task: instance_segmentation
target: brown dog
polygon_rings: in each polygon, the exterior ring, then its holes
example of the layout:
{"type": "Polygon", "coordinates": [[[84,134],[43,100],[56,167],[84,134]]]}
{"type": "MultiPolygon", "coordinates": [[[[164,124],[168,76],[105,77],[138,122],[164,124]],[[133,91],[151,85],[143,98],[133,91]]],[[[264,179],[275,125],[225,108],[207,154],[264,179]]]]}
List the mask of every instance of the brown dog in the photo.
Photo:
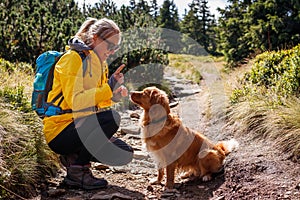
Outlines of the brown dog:
{"type": "Polygon", "coordinates": [[[158,166],[158,175],[157,180],[152,183],[160,184],[164,175],[164,168],[166,168],[167,179],[166,183],[166,187],[170,189],[174,187],[174,182],[175,170],[182,170],[186,173],[186,177],[192,176],[201,177],[205,181],[211,180],[212,173],[218,172],[222,169],[225,156],[237,146],[237,142],[235,140],[229,141],[223,141],[213,145],[205,136],[200,133],[183,126],[181,120],[170,112],[169,101],[165,92],[155,87],[148,87],[141,91],[135,91],[131,93],[131,101],[136,104],[142,107],[144,111],[143,116],[141,119],[142,133],[142,139],[147,149],[152,156],[158,166]]]}

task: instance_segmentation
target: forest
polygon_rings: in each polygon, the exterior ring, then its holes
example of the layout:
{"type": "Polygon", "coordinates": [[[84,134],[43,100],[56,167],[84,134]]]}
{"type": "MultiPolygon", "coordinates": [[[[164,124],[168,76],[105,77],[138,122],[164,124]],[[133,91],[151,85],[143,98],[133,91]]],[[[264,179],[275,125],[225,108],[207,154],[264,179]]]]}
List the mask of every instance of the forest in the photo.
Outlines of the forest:
{"type": "MultiPolygon", "coordinates": [[[[228,0],[227,6],[223,9],[219,9],[220,15],[218,20],[210,13],[207,0],[193,0],[182,19],[179,18],[178,9],[172,0],[165,0],[162,5],[158,5],[156,0],[147,1],[143,0],[130,0],[130,6],[123,5],[118,9],[113,0],[101,0],[94,5],[85,4],[81,7],[73,0],[60,1],[56,0],[49,1],[39,0],[25,0],[21,2],[16,0],[3,0],[0,5],[1,10],[0,41],[0,57],[10,61],[18,61],[32,63],[40,53],[50,49],[63,50],[68,39],[72,36],[87,17],[93,17],[97,18],[106,17],[115,20],[123,32],[135,28],[142,28],[151,27],[169,29],[181,33],[172,43],[181,43],[186,45],[177,45],[177,51],[183,53],[200,54],[193,48],[194,44],[186,42],[187,38],[191,38],[204,48],[207,53],[214,55],[224,55],[228,67],[234,67],[244,62],[248,58],[263,52],[272,50],[287,49],[297,45],[300,40],[300,18],[299,14],[300,4],[298,0],[287,1],[283,0],[228,0]]],[[[139,48],[149,48],[146,43],[139,48]]],[[[124,46],[128,46],[124,40],[124,46]]],[[[165,52],[156,52],[160,54],[165,52]]]]}
{"type": "MultiPolygon", "coordinates": [[[[38,196],[44,185],[44,180],[54,175],[59,167],[57,163],[57,156],[52,153],[45,143],[42,133],[42,122],[30,108],[30,98],[35,69],[36,58],[43,52],[50,50],[64,51],[68,41],[88,17],[101,18],[105,17],[114,20],[122,30],[122,41],[120,50],[107,61],[112,72],[123,63],[127,64],[124,73],[129,72],[127,79],[139,77],[141,82],[150,82],[161,83],[164,70],[162,66],[167,66],[172,62],[175,71],[183,74],[184,68],[192,68],[190,60],[204,59],[206,64],[207,60],[222,61],[221,73],[237,85],[229,91],[229,104],[226,118],[229,124],[239,123],[239,132],[250,133],[257,137],[274,139],[284,153],[289,155],[289,159],[296,163],[300,161],[300,105],[300,0],[227,0],[226,7],[217,9],[220,14],[218,18],[211,13],[208,4],[208,0],[193,0],[183,16],[179,16],[177,5],[171,0],[164,0],[162,5],[158,5],[157,0],[129,0],[129,5],[117,6],[113,0],[100,0],[92,6],[86,2],[80,6],[76,0],[0,0],[0,72],[1,76],[0,87],[0,199],[7,199],[38,196]],[[240,74],[239,79],[230,74],[240,74]],[[149,75],[155,79],[148,80],[149,75]]],[[[189,69],[195,78],[194,83],[199,84],[203,78],[198,68],[189,69]]]]}

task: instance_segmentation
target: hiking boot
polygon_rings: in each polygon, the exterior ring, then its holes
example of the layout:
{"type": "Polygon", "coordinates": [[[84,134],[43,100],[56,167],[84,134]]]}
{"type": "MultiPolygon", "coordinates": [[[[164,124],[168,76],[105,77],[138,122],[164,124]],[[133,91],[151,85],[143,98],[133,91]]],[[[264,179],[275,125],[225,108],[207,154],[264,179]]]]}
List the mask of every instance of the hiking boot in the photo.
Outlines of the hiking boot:
{"type": "Polygon", "coordinates": [[[72,165],[68,167],[67,168],[67,175],[64,180],[64,183],[69,186],[73,186],[82,188],[83,189],[90,190],[95,189],[99,189],[107,187],[108,183],[105,179],[101,179],[94,177],[90,169],[90,164],[88,165],[83,165],[85,166],[77,165],[72,165]]]}
{"type": "Polygon", "coordinates": [[[66,155],[60,155],[59,158],[63,166],[67,168],[68,166],[69,168],[71,164],[72,165],[76,160],[78,156],[77,154],[70,154],[66,155]]]}

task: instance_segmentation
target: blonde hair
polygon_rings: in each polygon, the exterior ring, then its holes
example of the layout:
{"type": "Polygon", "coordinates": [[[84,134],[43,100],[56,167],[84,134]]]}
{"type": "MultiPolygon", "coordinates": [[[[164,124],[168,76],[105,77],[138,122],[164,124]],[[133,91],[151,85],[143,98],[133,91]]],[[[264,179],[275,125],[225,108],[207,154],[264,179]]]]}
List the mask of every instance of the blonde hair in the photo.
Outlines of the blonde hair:
{"type": "Polygon", "coordinates": [[[119,28],[114,21],[111,20],[106,18],[103,18],[99,20],[95,18],[88,18],[81,26],[75,36],[80,38],[87,46],[91,46],[93,43],[93,36],[96,35],[102,39],[108,39],[108,38],[113,36],[114,35],[121,34],[119,28]]]}

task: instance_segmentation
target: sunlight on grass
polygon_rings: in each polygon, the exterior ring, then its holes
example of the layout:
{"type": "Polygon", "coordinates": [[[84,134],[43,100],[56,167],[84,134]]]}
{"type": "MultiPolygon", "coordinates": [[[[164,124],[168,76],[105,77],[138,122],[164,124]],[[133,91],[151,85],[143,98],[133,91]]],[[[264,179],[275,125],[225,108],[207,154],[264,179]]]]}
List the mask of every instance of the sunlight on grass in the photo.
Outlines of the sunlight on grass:
{"type": "Polygon", "coordinates": [[[236,124],[236,134],[239,135],[241,134],[254,139],[270,139],[276,142],[276,146],[291,157],[295,161],[300,161],[300,99],[296,98],[292,98],[285,99],[285,105],[277,105],[270,101],[273,97],[261,96],[257,96],[242,102],[237,103],[232,105],[229,110],[229,123],[236,124]]]}
{"type": "Polygon", "coordinates": [[[8,199],[16,197],[11,191],[22,197],[27,197],[36,196],[37,191],[36,188],[45,176],[53,175],[58,166],[56,166],[56,157],[45,142],[42,130],[42,121],[38,118],[36,114],[31,111],[30,104],[33,76],[33,71],[30,65],[22,63],[14,64],[0,59],[0,69],[1,73],[0,86],[0,164],[0,182],[1,188],[0,199],[8,199]]]}
{"type": "Polygon", "coordinates": [[[32,66],[26,63],[19,63],[15,64],[0,58],[0,71],[1,75],[0,84],[0,90],[4,90],[4,88],[12,88],[23,87],[24,89],[24,94],[28,100],[31,98],[31,93],[33,84],[34,74],[32,66]]]}
{"type": "Polygon", "coordinates": [[[202,79],[202,76],[200,72],[200,68],[199,65],[195,64],[195,62],[211,62],[212,58],[208,56],[197,56],[187,55],[179,54],[181,55],[173,54],[169,54],[169,58],[170,62],[169,64],[170,68],[172,68],[173,75],[175,75],[179,78],[185,78],[192,81],[193,82],[199,84],[202,79]]]}
{"type": "Polygon", "coordinates": [[[172,69],[168,71],[172,71],[172,75],[176,76],[179,78],[184,78],[189,80],[193,82],[193,83],[200,84],[200,83],[203,78],[202,74],[201,73],[202,68],[205,68],[206,72],[209,72],[206,70],[211,70],[215,71],[217,67],[218,68],[223,68],[224,57],[202,56],[198,56],[182,54],[169,54],[169,68],[171,68],[172,69]],[[205,67],[205,66],[209,65],[211,67],[210,68],[205,67]]]}
{"type": "MultiPolygon", "coordinates": [[[[288,154],[296,161],[300,161],[300,106],[299,91],[299,51],[300,45],[289,50],[266,52],[257,56],[253,61],[250,70],[244,71],[244,67],[236,70],[235,74],[240,76],[239,77],[231,91],[230,123],[239,123],[238,130],[239,133],[246,133],[256,138],[266,138],[271,139],[277,143],[277,147],[288,154]]],[[[229,79],[233,79],[232,72],[229,79]]]]}

